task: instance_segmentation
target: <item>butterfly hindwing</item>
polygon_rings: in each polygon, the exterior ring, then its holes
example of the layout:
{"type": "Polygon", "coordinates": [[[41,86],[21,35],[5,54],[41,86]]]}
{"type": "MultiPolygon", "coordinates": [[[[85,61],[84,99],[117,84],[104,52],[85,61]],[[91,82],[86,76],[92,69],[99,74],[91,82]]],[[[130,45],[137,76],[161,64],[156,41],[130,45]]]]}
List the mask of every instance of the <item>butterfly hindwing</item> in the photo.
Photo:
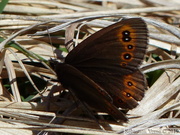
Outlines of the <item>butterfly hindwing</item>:
{"type": "Polygon", "coordinates": [[[120,111],[118,109],[112,102],[112,99],[106,91],[80,71],[69,64],[60,63],[56,66],[55,70],[57,74],[59,80],[63,85],[66,88],[72,91],[81,101],[86,103],[90,106],[100,111],[106,112],[114,117],[117,121],[121,120],[122,121],[127,121],[127,119],[125,115],[120,111]]]}

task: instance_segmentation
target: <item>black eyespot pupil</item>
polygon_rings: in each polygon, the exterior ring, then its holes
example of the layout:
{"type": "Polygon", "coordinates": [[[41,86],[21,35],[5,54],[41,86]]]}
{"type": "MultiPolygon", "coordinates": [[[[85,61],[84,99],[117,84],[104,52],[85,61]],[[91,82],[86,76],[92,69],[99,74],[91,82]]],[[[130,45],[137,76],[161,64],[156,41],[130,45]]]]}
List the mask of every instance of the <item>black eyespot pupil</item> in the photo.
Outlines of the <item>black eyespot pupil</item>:
{"type": "Polygon", "coordinates": [[[132,56],[131,55],[127,53],[128,54],[124,54],[124,59],[131,59],[132,56]]]}
{"type": "Polygon", "coordinates": [[[126,93],[126,96],[129,97],[132,95],[130,93],[126,93]]]}
{"type": "Polygon", "coordinates": [[[127,42],[131,40],[131,38],[129,37],[124,37],[123,40],[125,42],[127,42]]]}
{"type": "Polygon", "coordinates": [[[130,32],[126,30],[121,33],[125,36],[129,36],[130,34],[130,32]]]}
{"type": "Polygon", "coordinates": [[[129,42],[131,40],[130,33],[130,32],[126,30],[122,32],[122,36],[124,36],[122,38],[124,42],[129,42]]]}
{"type": "Polygon", "coordinates": [[[127,49],[133,49],[133,46],[131,45],[126,46],[129,48],[127,49]]]}
{"type": "Polygon", "coordinates": [[[134,84],[131,82],[126,83],[129,85],[127,86],[132,86],[134,84]]]}

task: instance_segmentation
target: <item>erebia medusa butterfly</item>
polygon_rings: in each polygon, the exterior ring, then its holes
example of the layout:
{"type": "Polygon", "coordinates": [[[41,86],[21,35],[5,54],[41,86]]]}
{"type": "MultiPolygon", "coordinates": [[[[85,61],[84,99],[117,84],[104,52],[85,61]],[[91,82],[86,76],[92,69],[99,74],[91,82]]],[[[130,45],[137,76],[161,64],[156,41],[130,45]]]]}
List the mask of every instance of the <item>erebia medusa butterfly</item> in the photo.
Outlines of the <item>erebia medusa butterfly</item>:
{"type": "Polygon", "coordinates": [[[64,63],[58,63],[55,68],[58,78],[61,84],[66,88],[72,91],[81,101],[98,110],[102,112],[106,112],[117,120],[127,121],[126,117],[118,108],[132,109],[137,106],[139,101],[143,98],[146,87],[146,82],[143,73],[138,69],[143,60],[146,51],[148,39],[148,32],[147,27],[145,23],[142,19],[138,18],[131,18],[122,20],[101,30],[90,36],[79,44],[71,51],[69,53],[65,59],[64,63]]]}

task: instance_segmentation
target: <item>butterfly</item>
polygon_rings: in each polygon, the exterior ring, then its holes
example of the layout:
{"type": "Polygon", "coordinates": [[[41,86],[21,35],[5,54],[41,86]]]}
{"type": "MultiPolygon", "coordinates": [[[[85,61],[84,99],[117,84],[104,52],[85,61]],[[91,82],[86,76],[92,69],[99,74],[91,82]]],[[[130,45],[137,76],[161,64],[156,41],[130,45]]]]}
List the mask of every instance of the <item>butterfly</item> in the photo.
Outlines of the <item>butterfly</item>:
{"type": "Polygon", "coordinates": [[[66,57],[63,63],[58,63],[55,68],[56,73],[59,81],[63,86],[63,87],[72,91],[77,97],[77,98],[91,107],[99,111],[107,113],[113,117],[118,121],[126,121],[128,120],[124,113],[119,110],[119,108],[129,109],[133,109],[138,105],[138,101],[142,100],[146,86],[146,81],[144,75],[140,70],[139,67],[143,60],[146,51],[148,39],[148,32],[146,24],[141,18],[132,18],[128,19],[124,19],[101,30],[93,34],[77,45],[66,57]]]}

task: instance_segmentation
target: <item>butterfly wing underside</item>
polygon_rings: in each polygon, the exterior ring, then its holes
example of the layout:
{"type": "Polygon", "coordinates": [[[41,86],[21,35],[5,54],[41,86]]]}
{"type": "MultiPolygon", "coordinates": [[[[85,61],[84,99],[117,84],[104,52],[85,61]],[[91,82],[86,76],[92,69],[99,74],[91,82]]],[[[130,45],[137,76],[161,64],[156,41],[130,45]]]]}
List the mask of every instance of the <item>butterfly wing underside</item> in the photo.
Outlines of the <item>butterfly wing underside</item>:
{"type": "Polygon", "coordinates": [[[146,83],[144,76],[139,69],[139,65],[141,64],[145,54],[147,46],[147,30],[145,22],[139,18],[134,18],[132,19],[126,19],[114,24],[99,31],[92,35],[82,42],[69,53],[65,60],[65,63],[71,65],[83,73],[92,80],[105,90],[112,98],[114,104],[118,107],[132,109],[138,105],[137,101],[141,100],[144,95],[144,91],[146,88],[146,83]]]}
{"type": "Polygon", "coordinates": [[[112,116],[113,116],[115,120],[119,121],[119,120],[123,121],[127,121],[127,119],[125,115],[120,111],[118,109],[112,102],[112,99],[107,92],[92,80],[80,71],[72,66],[68,64],[63,63],[59,63],[58,65],[57,63],[56,70],[55,68],[59,80],[63,85],[66,88],[72,91],[82,103],[86,103],[90,106],[99,111],[106,112],[112,116]]]}

